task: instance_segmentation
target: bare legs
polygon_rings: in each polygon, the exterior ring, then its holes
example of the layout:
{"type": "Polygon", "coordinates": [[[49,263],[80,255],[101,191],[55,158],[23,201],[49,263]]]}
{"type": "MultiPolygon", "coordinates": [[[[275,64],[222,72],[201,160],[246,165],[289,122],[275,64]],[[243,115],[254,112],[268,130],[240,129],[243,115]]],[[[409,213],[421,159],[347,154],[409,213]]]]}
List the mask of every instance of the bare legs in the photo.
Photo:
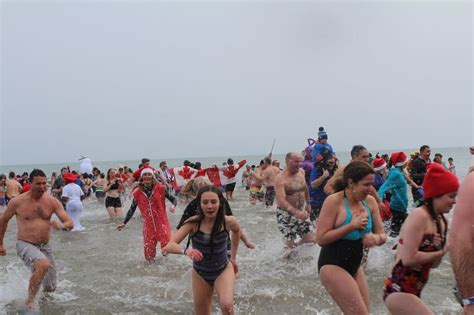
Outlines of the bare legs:
{"type": "Polygon", "coordinates": [[[234,284],[235,278],[233,268],[231,263],[229,263],[223,272],[219,276],[214,283],[214,287],[209,284],[193,269],[192,274],[192,282],[195,312],[198,315],[207,315],[211,314],[212,306],[212,300],[214,289],[218,296],[222,314],[234,314],[233,303],[234,284]]]}
{"type": "MultiPolygon", "coordinates": [[[[34,270],[30,279],[28,289],[28,294],[27,298],[25,302],[27,308],[34,308],[34,301],[37,294],[40,286],[50,267],[50,263],[49,263],[48,259],[39,259],[34,262],[34,270]]],[[[51,288],[46,292],[53,292],[55,288],[51,288]]]]}
{"type": "Polygon", "coordinates": [[[368,296],[367,285],[365,281],[365,276],[362,268],[360,267],[354,279],[347,271],[340,267],[333,265],[324,265],[320,271],[320,280],[332,298],[338,305],[344,314],[362,314],[364,315],[369,314],[368,296]]]}

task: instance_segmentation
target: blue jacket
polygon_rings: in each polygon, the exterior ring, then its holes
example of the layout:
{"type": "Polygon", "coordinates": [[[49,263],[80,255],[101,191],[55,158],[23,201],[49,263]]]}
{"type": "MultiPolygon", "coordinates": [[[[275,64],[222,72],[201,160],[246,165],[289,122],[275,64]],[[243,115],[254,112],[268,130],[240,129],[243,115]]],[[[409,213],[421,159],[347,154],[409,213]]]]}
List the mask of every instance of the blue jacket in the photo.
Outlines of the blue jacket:
{"type": "Polygon", "coordinates": [[[323,203],[327,197],[327,195],[324,191],[324,187],[330,177],[323,181],[321,185],[317,188],[316,189],[311,187],[311,182],[318,178],[322,176],[322,172],[323,171],[318,168],[314,168],[311,174],[310,179],[309,191],[310,199],[310,203],[313,209],[314,208],[321,208],[323,203]]]}
{"type": "Polygon", "coordinates": [[[401,212],[407,212],[408,202],[407,185],[407,181],[405,177],[400,169],[393,166],[389,171],[387,178],[383,185],[379,188],[378,193],[379,197],[384,201],[385,194],[389,189],[392,194],[390,205],[390,209],[394,211],[401,212]]]}

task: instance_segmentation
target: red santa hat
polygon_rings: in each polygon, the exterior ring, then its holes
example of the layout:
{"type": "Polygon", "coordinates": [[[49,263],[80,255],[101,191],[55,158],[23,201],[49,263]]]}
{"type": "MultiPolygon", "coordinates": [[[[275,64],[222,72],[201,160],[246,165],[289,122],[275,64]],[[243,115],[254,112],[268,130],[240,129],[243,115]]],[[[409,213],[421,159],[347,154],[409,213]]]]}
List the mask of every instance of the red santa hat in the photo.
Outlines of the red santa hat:
{"type": "Polygon", "coordinates": [[[142,169],[140,173],[140,177],[141,177],[145,174],[152,174],[152,175],[154,174],[154,170],[148,167],[143,169],[142,169]]]}
{"type": "Polygon", "coordinates": [[[72,183],[76,181],[77,180],[77,176],[75,174],[71,173],[66,173],[63,177],[64,180],[66,184],[72,183]]]}
{"type": "Polygon", "coordinates": [[[375,158],[373,162],[372,161],[374,171],[378,172],[379,171],[383,170],[387,165],[385,160],[381,158],[375,158]]]}
{"type": "Polygon", "coordinates": [[[459,187],[459,183],[457,177],[452,173],[447,170],[442,166],[436,163],[432,163],[428,165],[428,169],[423,181],[424,197],[427,198],[431,198],[443,195],[449,193],[457,191],[459,187]]]}
{"type": "Polygon", "coordinates": [[[392,166],[400,167],[404,165],[408,162],[408,159],[405,153],[401,151],[400,152],[396,152],[392,153],[390,160],[392,164],[392,166]]]}

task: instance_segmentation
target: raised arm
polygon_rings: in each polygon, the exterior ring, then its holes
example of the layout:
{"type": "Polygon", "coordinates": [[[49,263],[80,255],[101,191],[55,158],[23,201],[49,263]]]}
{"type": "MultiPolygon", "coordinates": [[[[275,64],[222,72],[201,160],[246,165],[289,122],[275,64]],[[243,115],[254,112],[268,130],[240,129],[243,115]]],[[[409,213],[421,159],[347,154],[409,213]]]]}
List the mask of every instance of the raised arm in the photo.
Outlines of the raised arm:
{"type": "Polygon", "coordinates": [[[343,173],[344,167],[339,167],[334,174],[328,181],[325,185],[324,188],[324,192],[328,195],[333,194],[335,191],[334,186],[337,180],[343,176],[343,173]]]}

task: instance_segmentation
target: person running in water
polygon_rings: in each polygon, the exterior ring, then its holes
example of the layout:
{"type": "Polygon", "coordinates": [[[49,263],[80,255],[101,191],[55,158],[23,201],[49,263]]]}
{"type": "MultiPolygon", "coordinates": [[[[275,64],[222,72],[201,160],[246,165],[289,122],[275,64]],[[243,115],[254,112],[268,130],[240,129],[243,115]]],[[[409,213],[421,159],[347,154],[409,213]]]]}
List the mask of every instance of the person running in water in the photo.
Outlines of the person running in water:
{"type": "Polygon", "coordinates": [[[22,193],[23,188],[22,186],[17,180],[14,172],[9,172],[9,175],[7,180],[6,181],[6,205],[12,199],[18,196],[22,193]]]}
{"type": "Polygon", "coordinates": [[[200,189],[196,198],[199,204],[197,215],[189,219],[185,223],[173,236],[170,242],[162,251],[163,255],[171,254],[184,254],[193,260],[192,282],[195,313],[198,315],[211,314],[213,292],[217,293],[219,300],[221,312],[225,314],[234,314],[234,287],[235,277],[238,272],[237,259],[237,252],[241,230],[237,219],[233,216],[225,216],[224,197],[221,191],[213,186],[207,186],[200,189]],[[227,240],[231,234],[231,254],[230,261],[227,255],[227,240]],[[187,246],[183,247],[179,245],[189,234],[187,246]],[[188,247],[191,240],[192,248],[188,247]]]}
{"type": "MultiPolygon", "coordinates": [[[[133,200],[124,222],[118,225],[117,228],[120,232],[132,217],[135,212],[137,207],[139,208],[143,218],[143,234],[144,256],[146,261],[150,262],[154,261],[156,254],[156,247],[159,241],[161,249],[168,244],[171,236],[171,230],[166,211],[165,198],[169,198],[175,207],[177,203],[177,199],[170,195],[164,185],[157,182],[154,176],[154,172],[150,167],[142,169],[139,181],[139,186],[132,192],[133,196],[133,200]]],[[[174,207],[169,210],[174,213],[174,207]]]]}
{"type": "Polygon", "coordinates": [[[401,227],[405,220],[408,214],[407,212],[408,206],[408,196],[407,189],[408,185],[404,173],[404,169],[408,161],[407,155],[403,152],[395,152],[391,154],[390,163],[392,166],[389,171],[387,179],[378,190],[379,197],[384,201],[387,191],[391,191],[390,206],[390,210],[392,215],[390,229],[390,237],[396,237],[399,235],[401,227]]]}
{"type": "Polygon", "coordinates": [[[376,174],[368,163],[354,160],[345,167],[343,177],[335,183],[335,193],[327,197],[323,204],[317,225],[317,240],[321,248],[318,263],[318,268],[321,282],[336,303],[344,314],[369,314],[369,300],[368,287],[363,267],[361,265],[364,248],[383,245],[387,238],[384,232],[382,222],[375,199],[369,195],[376,174]]]}
{"type": "Polygon", "coordinates": [[[270,157],[264,157],[264,162],[261,173],[255,173],[254,178],[261,180],[266,189],[265,196],[265,204],[267,208],[272,207],[275,199],[275,180],[276,176],[280,173],[280,169],[277,167],[272,165],[272,161],[270,157]]]}
{"type": "Polygon", "coordinates": [[[312,230],[312,226],[308,219],[311,211],[308,188],[307,189],[304,171],[300,168],[300,164],[302,157],[298,154],[294,152],[290,152],[285,156],[286,165],[285,170],[276,176],[275,183],[275,187],[277,203],[277,217],[278,227],[286,242],[286,248],[291,249],[302,243],[315,243],[315,236],[312,230]],[[295,242],[298,236],[302,239],[299,242],[295,242]]]}
{"type": "Polygon", "coordinates": [[[62,190],[62,201],[66,203],[66,210],[70,217],[72,218],[74,227],[71,231],[82,231],[86,229],[81,225],[80,221],[80,217],[83,207],[82,200],[86,197],[82,189],[76,184],[77,176],[71,173],[68,173],[63,176],[65,184],[62,190]]]}
{"type": "Polygon", "coordinates": [[[261,175],[264,162],[262,159],[259,165],[259,166],[255,168],[250,177],[251,179],[249,193],[249,200],[250,204],[254,205],[259,201],[263,201],[264,196],[263,189],[263,180],[261,175]]]}
{"type": "Polygon", "coordinates": [[[384,281],[383,298],[387,307],[391,314],[432,314],[431,310],[423,302],[420,297],[422,289],[428,280],[430,269],[438,267],[443,257],[448,250],[447,241],[447,221],[445,217],[455,203],[456,194],[459,187],[457,177],[440,165],[433,163],[428,168],[423,184],[425,197],[423,205],[411,211],[402,228],[397,246],[396,263],[392,270],[390,277],[384,281]]]}
{"type": "Polygon", "coordinates": [[[226,196],[227,200],[232,201],[233,199],[233,192],[235,188],[236,184],[236,176],[239,170],[246,164],[246,160],[243,160],[239,162],[237,168],[235,165],[234,167],[234,163],[233,159],[229,158],[227,161],[227,165],[223,170],[223,176],[226,177],[226,183],[225,188],[226,196]]]}
{"type": "Polygon", "coordinates": [[[121,177],[117,177],[117,170],[113,168],[110,168],[107,173],[107,184],[104,188],[104,191],[106,194],[105,206],[111,220],[112,219],[122,216],[122,203],[120,197],[120,193],[124,192],[125,190],[121,177]]]}
{"type": "MultiPolygon", "coordinates": [[[[180,229],[188,219],[194,216],[198,213],[199,204],[197,198],[195,198],[187,205],[177,226],[176,229],[180,229]]],[[[191,192],[195,197],[200,188],[205,187],[211,185],[211,183],[207,178],[202,177],[192,179],[188,184],[191,186],[191,192]]],[[[252,249],[256,247],[250,240],[247,236],[244,230],[242,229],[240,238],[247,248],[252,249]]],[[[225,216],[233,216],[229,202],[224,198],[223,204],[225,211],[225,216]]]]}
{"type": "Polygon", "coordinates": [[[95,187],[95,195],[99,203],[102,203],[105,197],[104,187],[107,186],[107,180],[105,179],[105,175],[104,173],[100,173],[98,176],[98,178],[92,183],[93,187],[95,187]]]}
{"type": "Polygon", "coordinates": [[[59,201],[47,193],[47,179],[45,174],[42,170],[34,169],[30,174],[31,190],[11,200],[4,213],[0,218],[0,256],[6,256],[6,251],[3,242],[9,220],[16,215],[17,229],[17,242],[16,246],[18,255],[32,272],[28,288],[28,295],[25,302],[27,310],[35,309],[34,302],[40,286],[42,282],[44,292],[53,292],[56,288],[56,267],[53,259],[51,245],[49,244],[51,228],[69,230],[73,228],[73,224],[70,218],[59,201]],[[60,219],[61,223],[51,220],[53,213],[60,219]]]}

